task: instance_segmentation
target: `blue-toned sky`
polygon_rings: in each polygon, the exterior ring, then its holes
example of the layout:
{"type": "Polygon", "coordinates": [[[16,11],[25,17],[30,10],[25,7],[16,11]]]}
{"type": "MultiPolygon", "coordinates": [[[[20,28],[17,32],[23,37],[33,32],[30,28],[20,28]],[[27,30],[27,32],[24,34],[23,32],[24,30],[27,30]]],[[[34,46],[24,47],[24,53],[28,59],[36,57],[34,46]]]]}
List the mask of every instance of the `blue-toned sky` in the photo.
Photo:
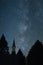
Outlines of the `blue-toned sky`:
{"type": "Polygon", "coordinates": [[[31,47],[37,39],[38,39],[43,42],[43,0],[0,0],[0,38],[3,32],[4,33],[8,42],[9,48],[10,46],[10,50],[11,52],[11,48],[13,41],[13,39],[15,39],[16,49],[17,52],[20,47],[21,49],[26,56],[28,52],[31,47]]]}

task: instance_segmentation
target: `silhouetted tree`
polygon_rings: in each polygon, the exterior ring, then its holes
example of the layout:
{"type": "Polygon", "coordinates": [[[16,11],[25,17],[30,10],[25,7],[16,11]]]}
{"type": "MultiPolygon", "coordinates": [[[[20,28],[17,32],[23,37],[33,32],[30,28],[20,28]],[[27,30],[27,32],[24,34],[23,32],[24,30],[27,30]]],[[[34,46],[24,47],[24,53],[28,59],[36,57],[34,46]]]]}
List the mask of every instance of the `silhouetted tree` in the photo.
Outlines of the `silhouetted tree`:
{"type": "Polygon", "coordinates": [[[38,40],[37,40],[30,50],[28,55],[27,58],[27,65],[43,65],[43,47],[42,43],[38,40]]]}
{"type": "Polygon", "coordinates": [[[4,34],[2,34],[2,36],[0,40],[0,54],[9,54],[9,49],[8,44],[5,38],[4,34]]]}
{"type": "Polygon", "coordinates": [[[20,48],[17,54],[18,58],[18,65],[25,65],[25,57],[22,52],[20,48]]]}
{"type": "Polygon", "coordinates": [[[12,49],[12,53],[10,55],[9,53],[9,49],[7,41],[3,33],[0,39],[0,65],[39,65],[43,65],[43,46],[42,42],[41,42],[38,40],[37,40],[30,50],[27,57],[25,59],[25,57],[22,52],[20,48],[17,54],[16,53],[15,48],[16,50],[15,41],[13,41],[12,49]],[[25,63],[26,63],[27,64],[25,64],[25,63]]]}

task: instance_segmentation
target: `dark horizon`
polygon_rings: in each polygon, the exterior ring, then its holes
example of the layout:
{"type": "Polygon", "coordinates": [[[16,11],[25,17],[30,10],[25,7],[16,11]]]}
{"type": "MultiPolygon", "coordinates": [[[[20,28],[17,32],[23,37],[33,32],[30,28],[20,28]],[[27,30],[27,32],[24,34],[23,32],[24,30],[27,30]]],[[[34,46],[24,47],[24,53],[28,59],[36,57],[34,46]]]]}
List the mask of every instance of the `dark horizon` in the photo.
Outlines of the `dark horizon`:
{"type": "Polygon", "coordinates": [[[27,56],[25,58],[25,56],[22,52],[20,48],[17,54],[16,53],[16,48],[15,41],[13,41],[12,47],[12,51],[10,55],[9,50],[8,43],[4,35],[3,34],[0,40],[0,65],[4,65],[2,64],[7,65],[43,65],[43,46],[42,42],[41,42],[38,40],[36,41],[34,45],[33,45],[29,51],[27,56]]]}
{"type": "MultiPolygon", "coordinates": [[[[26,58],[29,53],[32,47],[30,49],[28,49],[28,52],[26,56],[22,51],[20,47],[18,51],[16,51],[16,49],[17,47],[16,46],[15,40],[14,39],[11,46],[11,52],[10,52],[10,49],[9,49],[9,54],[12,54],[13,46],[15,50],[14,51],[17,54],[19,53],[19,50],[21,51],[22,54],[26,57],[26,58]]],[[[4,43],[6,44],[5,42],[7,42],[8,48],[9,48],[8,42],[3,32],[2,36],[0,37],[0,41],[2,40],[2,42],[0,42],[0,44],[4,44],[4,43]],[[4,41],[6,41],[4,42],[4,41]]],[[[42,44],[43,45],[43,43],[40,40],[36,40],[35,43],[32,46],[36,45],[36,44],[42,44]]],[[[0,46],[1,47],[1,45],[0,46]]]]}

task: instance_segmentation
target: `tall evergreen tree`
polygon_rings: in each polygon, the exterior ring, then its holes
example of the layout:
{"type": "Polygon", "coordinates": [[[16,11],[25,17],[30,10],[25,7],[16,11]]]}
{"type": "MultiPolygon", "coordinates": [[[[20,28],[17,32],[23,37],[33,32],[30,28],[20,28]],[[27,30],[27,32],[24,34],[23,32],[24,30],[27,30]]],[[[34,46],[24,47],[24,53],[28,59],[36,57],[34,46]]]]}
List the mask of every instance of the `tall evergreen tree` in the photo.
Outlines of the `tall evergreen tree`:
{"type": "Polygon", "coordinates": [[[2,36],[0,40],[0,54],[9,54],[9,49],[7,41],[5,38],[4,34],[2,34],[2,36]]]}
{"type": "Polygon", "coordinates": [[[30,50],[28,55],[27,58],[27,65],[43,65],[43,47],[42,43],[38,40],[37,40],[30,50]]]}

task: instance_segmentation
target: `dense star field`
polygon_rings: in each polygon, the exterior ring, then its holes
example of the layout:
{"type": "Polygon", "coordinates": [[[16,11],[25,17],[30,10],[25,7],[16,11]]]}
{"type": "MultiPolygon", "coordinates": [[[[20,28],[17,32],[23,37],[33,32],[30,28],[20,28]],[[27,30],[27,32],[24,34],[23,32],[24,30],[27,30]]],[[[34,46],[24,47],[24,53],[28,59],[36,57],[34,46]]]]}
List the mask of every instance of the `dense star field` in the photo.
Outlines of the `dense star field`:
{"type": "Polygon", "coordinates": [[[17,52],[20,47],[21,49],[26,56],[28,52],[31,47],[37,39],[43,42],[43,0],[0,0],[0,38],[3,32],[4,33],[9,45],[10,49],[11,52],[11,48],[13,41],[14,38],[16,46],[16,50],[17,52]]]}

